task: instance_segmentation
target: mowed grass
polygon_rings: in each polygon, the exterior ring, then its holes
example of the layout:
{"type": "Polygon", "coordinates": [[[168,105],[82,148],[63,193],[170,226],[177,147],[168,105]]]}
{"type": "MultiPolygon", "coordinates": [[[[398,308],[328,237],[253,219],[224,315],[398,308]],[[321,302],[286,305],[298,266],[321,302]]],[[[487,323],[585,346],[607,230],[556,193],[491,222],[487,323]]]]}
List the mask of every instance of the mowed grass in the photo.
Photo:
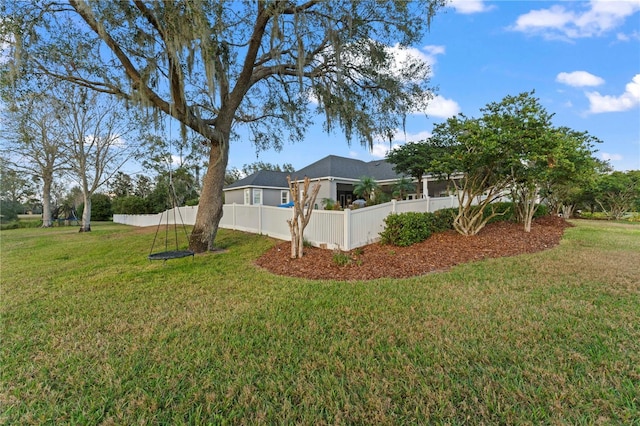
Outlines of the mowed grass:
{"type": "Polygon", "coordinates": [[[1,232],[1,266],[0,423],[7,424],[455,424],[640,424],[640,226],[578,221],[558,247],[533,255],[487,260],[412,279],[359,282],[315,281],[278,277],[255,267],[252,261],[274,243],[265,237],[221,230],[218,242],[226,252],[151,264],[146,258],[155,231],[110,224],[94,225],[92,233],[78,234],[76,228],[24,229],[1,232]]]}

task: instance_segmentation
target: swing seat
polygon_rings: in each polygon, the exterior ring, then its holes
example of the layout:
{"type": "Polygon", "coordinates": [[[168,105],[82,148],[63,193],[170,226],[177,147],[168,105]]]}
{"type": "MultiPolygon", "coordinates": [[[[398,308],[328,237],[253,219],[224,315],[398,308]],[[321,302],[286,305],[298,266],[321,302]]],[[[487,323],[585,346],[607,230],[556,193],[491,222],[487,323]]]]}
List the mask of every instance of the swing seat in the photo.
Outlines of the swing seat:
{"type": "Polygon", "coordinates": [[[167,260],[187,257],[190,256],[194,257],[195,252],[188,250],[176,250],[174,251],[167,251],[150,254],[148,256],[148,260],[167,260]]]}

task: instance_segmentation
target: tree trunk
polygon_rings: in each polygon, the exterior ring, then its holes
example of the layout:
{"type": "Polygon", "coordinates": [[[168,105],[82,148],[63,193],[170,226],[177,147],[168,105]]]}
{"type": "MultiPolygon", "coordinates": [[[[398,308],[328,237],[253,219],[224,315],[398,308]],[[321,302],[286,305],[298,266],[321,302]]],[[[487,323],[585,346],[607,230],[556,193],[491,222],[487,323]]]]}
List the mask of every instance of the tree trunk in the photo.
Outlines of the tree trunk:
{"type": "Polygon", "coordinates": [[[298,249],[297,257],[301,259],[304,253],[304,233],[302,232],[300,232],[298,236],[297,251],[298,249]]]}
{"type": "Polygon", "coordinates": [[[420,175],[417,179],[416,192],[416,199],[421,199],[422,191],[422,178],[420,175]]]}
{"type": "Polygon", "coordinates": [[[46,176],[43,176],[43,198],[42,227],[47,228],[52,226],[51,198],[51,188],[52,180],[47,178],[46,176]]]}
{"type": "Polygon", "coordinates": [[[298,219],[296,214],[294,212],[294,218],[287,221],[289,225],[291,234],[291,250],[290,257],[293,259],[298,258],[299,246],[298,247],[299,242],[298,238],[299,232],[299,224],[298,219]]]}
{"type": "MultiPolygon", "coordinates": [[[[200,253],[215,250],[214,243],[218,229],[219,223],[223,214],[223,192],[225,172],[227,166],[229,149],[228,142],[212,145],[209,155],[209,165],[203,180],[203,184],[199,202],[198,210],[193,230],[190,237],[189,248],[196,253],[200,253]]],[[[228,141],[228,132],[226,135],[228,141]]]]}
{"type": "Polygon", "coordinates": [[[571,204],[565,204],[567,205],[562,205],[562,215],[564,219],[569,219],[573,216],[573,212],[575,205],[571,204]]]}
{"type": "Polygon", "coordinates": [[[91,230],[90,222],[91,218],[91,196],[85,193],[84,196],[84,207],[82,217],[81,228],[80,226],[79,232],[90,232],[91,230]]]}

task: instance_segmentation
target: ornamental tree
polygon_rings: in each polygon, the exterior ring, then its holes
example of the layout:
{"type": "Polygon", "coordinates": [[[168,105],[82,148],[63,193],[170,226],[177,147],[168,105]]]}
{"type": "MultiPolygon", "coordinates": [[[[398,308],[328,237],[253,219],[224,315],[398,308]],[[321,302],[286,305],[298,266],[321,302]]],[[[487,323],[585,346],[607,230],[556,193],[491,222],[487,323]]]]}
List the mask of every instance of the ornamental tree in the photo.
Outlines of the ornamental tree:
{"type": "Polygon", "coordinates": [[[475,235],[484,227],[489,220],[500,213],[493,211],[489,214],[485,214],[485,210],[489,209],[491,204],[506,193],[512,184],[510,171],[511,157],[510,147],[503,135],[495,131],[481,119],[474,119],[460,114],[434,127],[433,136],[426,142],[434,146],[439,155],[430,162],[430,171],[444,179],[457,173],[461,176],[451,181],[456,190],[459,205],[457,214],[453,224],[455,230],[465,236],[475,235]]]}
{"type": "Polygon", "coordinates": [[[394,165],[394,170],[398,173],[405,174],[412,177],[418,181],[415,187],[417,198],[421,198],[422,182],[423,175],[427,172],[430,162],[435,156],[433,145],[425,142],[410,142],[393,149],[387,153],[386,160],[390,163],[394,165]]]}
{"type": "Polygon", "coordinates": [[[426,103],[431,97],[428,81],[430,70],[426,63],[406,54],[401,64],[393,52],[421,41],[424,31],[445,0],[404,1],[308,0],[302,1],[286,0],[226,1],[200,0],[163,2],[138,0],[112,2],[70,0],[66,4],[45,2],[17,2],[4,5],[5,28],[14,32],[5,38],[15,48],[14,68],[32,73],[45,73],[99,92],[108,93],[147,110],[152,115],[164,114],[179,122],[185,134],[188,128],[206,140],[208,170],[204,177],[198,213],[190,241],[190,249],[196,252],[212,250],[222,212],[225,174],[234,127],[244,123],[256,148],[282,147],[284,142],[300,140],[317,114],[323,116],[325,130],[341,129],[349,141],[356,139],[370,147],[377,136],[389,136],[401,125],[407,113],[426,110],[426,103]]]}
{"type": "Polygon", "coordinates": [[[600,176],[596,183],[596,200],[600,207],[607,215],[609,219],[620,220],[624,214],[633,210],[640,195],[640,174],[636,171],[625,172],[615,171],[614,172],[600,176]]]}
{"type": "Polygon", "coordinates": [[[314,184],[314,186],[310,188],[310,179],[305,176],[301,187],[299,182],[295,178],[291,180],[291,176],[287,176],[287,181],[289,186],[290,196],[294,203],[292,218],[287,220],[290,229],[291,237],[291,259],[302,258],[304,250],[304,231],[310,220],[318,193],[321,187],[319,183],[314,184]]]}
{"type": "Polygon", "coordinates": [[[563,217],[571,218],[577,205],[584,201],[585,195],[593,185],[599,173],[606,169],[607,165],[594,157],[593,146],[601,141],[585,132],[578,132],[565,127],[561,127],[554,130],[554,136],[557,143],[549,157],[550,166],[545,174],[544,179],[540,184],[541,188],[541,196],[545,199],[551,210],[557,214],[562,213],[563,217]]]}

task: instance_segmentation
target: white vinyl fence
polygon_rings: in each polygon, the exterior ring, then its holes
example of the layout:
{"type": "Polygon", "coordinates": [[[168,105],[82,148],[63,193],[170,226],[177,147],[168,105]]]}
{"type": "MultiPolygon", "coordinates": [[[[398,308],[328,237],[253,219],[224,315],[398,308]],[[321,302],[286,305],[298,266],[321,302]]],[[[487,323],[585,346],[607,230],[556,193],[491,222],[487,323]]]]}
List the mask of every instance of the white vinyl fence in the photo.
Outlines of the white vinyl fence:
{"type": "MultiPolygon", "coordinates": [[[[384,228],[384,220],[390,213],[419,212],[434,211],[446,208],[457,207],[458,203],[456,196],[451,196],[403,201],[395,201],[370,207],[353,210],[348,209],[340,211],[314,210],[304,235],[305,239],[315,246],[330,249],[351,250],[378,241],[384,228]]],[[[223,228],[261,234],[288,241],[292,238],[286,221],[292,217],[292,209],[258,205],[226,204],[223,208],[223,215],[219,226],[223,228]]],[[[198,206],[170,209],[162,214],[148,215],[114,215],[113,222],[135,226],[157,226],[161,224],[176,224],[194,225],[198,206]]]]}

